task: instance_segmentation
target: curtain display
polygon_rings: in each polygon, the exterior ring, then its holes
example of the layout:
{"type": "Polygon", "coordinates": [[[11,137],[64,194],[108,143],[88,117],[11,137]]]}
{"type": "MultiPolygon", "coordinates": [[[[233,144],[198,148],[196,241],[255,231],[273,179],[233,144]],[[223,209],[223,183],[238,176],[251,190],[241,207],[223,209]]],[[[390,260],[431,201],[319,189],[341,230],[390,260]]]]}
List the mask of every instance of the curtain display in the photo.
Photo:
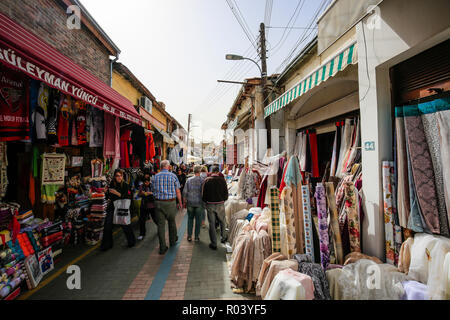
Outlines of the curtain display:
{"type": "Polygon", "coordinates": [[[396,163],[399,170],[397,179],[398,195],[396,203],[398,210],[400,226],[418,232],[426,232],[449,236],[449,215],[448,210],[449,170],[447,165],[450,161],[449,157],[449,133],[448,129],[450,117],[450,98],[442,98],[428,102],[404,106],[395,107],[395,132],[397,145],[396,156],[396,163]]]}

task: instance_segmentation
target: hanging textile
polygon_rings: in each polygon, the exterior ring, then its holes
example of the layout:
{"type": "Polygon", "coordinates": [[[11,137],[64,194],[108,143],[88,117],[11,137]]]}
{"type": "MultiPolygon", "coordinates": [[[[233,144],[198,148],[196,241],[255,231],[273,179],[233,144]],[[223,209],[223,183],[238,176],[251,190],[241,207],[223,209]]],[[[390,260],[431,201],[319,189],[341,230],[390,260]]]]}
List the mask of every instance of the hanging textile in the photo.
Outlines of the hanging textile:
{"type": "Polygon", "coordinates": [[[124,129],[121,134],[120,137],[120,167],[123,168],[130,168],[130,161],[129,157],[130,153],[129,148],[129,141],[131,140],[130,136],[132,131],[128,129],[124,129]]]}
{"type": "Polygon", "coordinates": [[[154,141],[152,133],[148,133],[146,136],[146,159],[147,161],[151,161],[156,154],[155,148],[154,141]]]}
{"type": "Polygon", "coordinates": [[[48,108],[47,129],[47,141],[50,145],[54,145],[58,143],[57,128],[57,115],[60,101],[61,97],[61,93],[57,90],[52,88],[50,91],[48,108]]]}
{"type": "Polygon", "coordinates": [[[7,166],[8,166],[7,155],[7,146],[6,142],[0,142],[0,199],[2,199],[6,194],[7,189],[8,185],[7,166]]]}
{"type": "MultiPolygon", "coordinates": [[[[450,161],[450,110],[442,110],[444,111],[437,112],[436,115],[438,123],[440,143],[441,147],[440,149],[442,162],[448,164],[450,161]]],[[[447,220],[450,224],[450,165],[442,165],[443,173],[442,171],[444,186],[444,195],[447,213],[447,220]]]]}
{"type": "Polygon", "coordinates": [[[42,174],[41,181],[42,185],[64,185],[65,167],[65,160],[66,158],[64,154],[48,153],[44,153],[42,156],[42,174]]]}
{"type": "Polygon", "coordinates": [[[392,215],[392,195],[391,174],[391,170],[394,162],[388,161],[383,161],[382,165],[383,183],[384,212],[385,231],[386,261],[387,263],[394,264],[395,262],[395,250],[394,227],[394,223],[392,215]]]}
{"type": "Polygon", "coordinates": [[[27,78],[24,74],[12,70],[3,66],[0,66],[1,79],[0,84],[0,141],[14,141],[26,139],[27,141],[30,137],[29,116],[29,82],[27,78]]]}
{"type": "Polygon", "coordinates": [[[315,196],[317,208],[317,212],[319,225],[319,229],[320,251],[320,256],[321,264],[324,270],[326,270],[329,263],[329,251],[328,247],[329,243],[328,232],[327,209],[326,204],[325,191],[324,187],[321,183],[317,183],[316,187],[315,196]]]}
{"type": "Polygon", "coordinates": [[[288,253],[286,256],[291,259],[296,252],[296,236],[295,227],[294,220],[295,222],[294,211],[293,198],[292,187],[286,186],[280,196],[281,202],[280,201],[281,212],[283,212],[285,216],[286,231],[287,237],[288,249],[288,253]]]}
{"type": "Polygon", "coordinates": [[[310,144],[311,152],[311,165],[312,177],[315,178],[319,178],[319,166],[318,153],[317,138],[317,134],[314,132],[310,132],[312,133],[309,133],[310,144]]]}
{"type": "Polygon", "coordinates": [[[104,131],[103,152],[104,158],[114,157],[115,155],[115,118],[117,118],[109,113],[105,112],[104,115],[104,131]]]}
{"type": "Polygon", "coordinates": [[[270,187],[270,207],[271,211],[272,233],[272,253],[281,252],[281,244],[280,223],[280,219],[279,196],[279,190],[275,187],[270,187]]]}
{"type": "Polygon", "coordinates": [[[77,111],[76,123],[77,141],[77,145],[82,145],[87,144],[87,108],[85,103],[81,101],[76,101],[75,104],[77,111]]]}
{"type": "Polygon", "coordinates": [[[89,147],[102,147],[103,145],[104,129],[104,121],[103,111],[91,106],[90,109],[91,111],[90,116],[91,122],[90,120],[89,141],[89,147]]]}
{"type": "MultiPolygon", "coordinates": [[[[440,226],[436,190],[434,172],[428,145],[426,139],[422,120],[418,113],[416,106],[405,106],[402,111],[404,116],[406,134],[410,155],[415,188],[422,213],[426,223],[431,232],[440,234],[440,226]]],[[[399,111],[397,107],[395,112],[399,111]]]]}
{"type": "Polygon", "coordinates": [[[360,225],[359,218],[357,210],[357,202],[355,188],[354,184],[351,182],[347,182],[345,185],[345,206],[346,214],[348,221],[349,236],[350,244],[350,248],[352,252],[361,252],[360,241],[360,225]]]}
{"type": "Polygon", "coordinates": [[[58,113],[58,123],[57,130],[58,140],[58,144],[61,146],[69,146],[70,142],[69,139],[69,128],[70,114],[69,110],[70,98],[68,95],[63,95],[62,98],[61,105],[60,109],[58,113]]]}
{"type": "Polygon", "coordinates": [[[326,182],[325,184],[326,188],[326,192],[327,198],[330,214],[330,226],[332,230],[333,238],[334,249],[336,257],[337,263],[341,265],[344,263],[344,258],[342,242],[340,229],[339,224],[339,220],[338,213],[336,207],[336,203],[334,190],[334,186],[332,182],[326,182]]]}
{"type": "Polygon", "coordinates": [[[301,185],[302,195],[302,202],[304,221],[305,244],[305,254],[310,256],[312,261],[315,261],[314,256],[314,249],[313,238],[312,223],[311,210],[310,199],[310,195],[308,185],[301,185]]]}

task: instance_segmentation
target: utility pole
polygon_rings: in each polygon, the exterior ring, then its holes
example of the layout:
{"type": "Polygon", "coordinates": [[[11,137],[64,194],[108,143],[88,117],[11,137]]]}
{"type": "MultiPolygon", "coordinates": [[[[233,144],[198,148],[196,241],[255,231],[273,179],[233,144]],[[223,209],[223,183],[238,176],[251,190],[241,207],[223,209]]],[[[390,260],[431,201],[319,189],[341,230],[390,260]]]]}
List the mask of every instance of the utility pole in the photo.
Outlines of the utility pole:
{"type": "MultiPolygon", "coordinates": [[[[267,81],[267,66],[266,47],[265,28],[265,24],[261,22],[260,27],[260,55],[261,61],[262,77],[261,81],[263,97],[263,104],[262,106],[263,112],[266,105],[267,93],[266,87],[267,81]]],[[[265,126],[267,130],[267,147],[271,149],[271,134],[270,119],[268,116],[265,120],[265,126]]],[[[264,112],[263,115],[264,117],[264,112]]]]}
{"type": "Polygon", "coordinates": [[[189,142],[190,136],[190,128],[191,124],[192,114],[188,114],[188,137],[187,141],[188,149],[188,154],[189,156],[189,152],[190,140],[189,142]]]}

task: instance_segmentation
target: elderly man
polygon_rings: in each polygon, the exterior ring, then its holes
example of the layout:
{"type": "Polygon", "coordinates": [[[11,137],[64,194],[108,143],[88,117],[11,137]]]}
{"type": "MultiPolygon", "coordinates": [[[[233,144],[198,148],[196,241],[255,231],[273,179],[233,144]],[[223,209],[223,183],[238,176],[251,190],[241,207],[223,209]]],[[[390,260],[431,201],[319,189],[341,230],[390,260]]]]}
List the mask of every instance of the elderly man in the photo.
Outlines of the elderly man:
{"type": "Polygon", "coordinates": [[[177,213],[177,208],[182,209],[182,202],[179,182],[177,176],[169,171],[170,163],[167,159],[161,162],[161,172],[154,176],[152,184],[152,189],[155,200],[155,205],[158,230],[158,234],[160,247],[159,254],[165,254],[168,249],[165,238],[165,226],[166,220],[168,221],[170,246],[174,246],[178,240],[175,218],[177,213]],[[178,204],[176,201],[178,198],[178,204]]]}
{"type": "Polygon", "coordinates": [[[194,169],[194,176],[187,179],[183,192],[184,204],[187,208],[188,220],[187,234],[188,232],[187,240],[192,242],[192,233],[193,229],[194,219],[195,217],[195,241],[198,242],[199,241],[200,227],[204,210],[204,207],[202,197],[202,184],[205,179],[200,176],[201,170],[201,165],[195,165],[193,171],[194,169]]]}
{"type": "Polygon", "coordinates": [[[216,233],[215,222],[217,216],[220,224],[221,234],[221,242],[225,243],[227,239],[226,233],[225,210],[224,203],[228,198],[228,188],[225,179],[219,175],[219,168],[215,165],[212,169],[212,173],[210,177],[206,178],[202,187],[202,198],[205,203],[208,216],[210,243],[209,247],[216,251],[217,247],[216,233]]]}

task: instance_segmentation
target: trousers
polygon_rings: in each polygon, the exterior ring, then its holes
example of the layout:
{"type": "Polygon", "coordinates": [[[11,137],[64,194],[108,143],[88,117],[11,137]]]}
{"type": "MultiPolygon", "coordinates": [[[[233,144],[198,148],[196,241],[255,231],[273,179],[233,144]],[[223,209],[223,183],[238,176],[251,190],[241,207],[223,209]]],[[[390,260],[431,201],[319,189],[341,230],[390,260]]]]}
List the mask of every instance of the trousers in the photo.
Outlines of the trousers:
{"type": "Polygon", "coordinates": [[[194,223],[194,218],[195,220],[195,232],[194,234],[195,238],[199,238],[200,230],[201,226],[202,216],[204,212],[204,208],[203,207],[199,207],[187,206],[188,222],[188,227],[187,225],[188,231],[188,236],[191,237],[192,235],[194,223]]]}
{"type": "Polygon", "coordinates": [[[177,229],[175,220],[177,211],[176,201],[160,201],[156,200],[155,203],[156,210],[155,214],[158,231],[158,235],[160,247],[160,250],[164,250],[167,246],[165,236],[165,231],[166,221],[168,222],[169,234],[169,241],[171,246],[175,245],[177,236],[177,229]]]}
{"type": "MultiPolygon", "coordinates": [[[[105,221],[101,246],[101,250],[105,250],[109,249],[113,247],[113,233],[112,235],[113,227],[114,206],[111,202],[108,206],[105,221]]],[[[123,231],[126,237],[127,241],[129,247],[135,246],[136,240],[132,229],[131,225],[121,225],[123,231]]]]}
{"type": "Polygon", "coordinates": [[[217,246],[216,227],[215,228],[216,222],[216,216],[220,224],[221,236],[222,240],[227,238],[226,231],[225,212],[225,208],[224,204],[207,204],[206,207],[208,217],[209,227],[209,232],[210,240],[212,245],[217,246]]]}

